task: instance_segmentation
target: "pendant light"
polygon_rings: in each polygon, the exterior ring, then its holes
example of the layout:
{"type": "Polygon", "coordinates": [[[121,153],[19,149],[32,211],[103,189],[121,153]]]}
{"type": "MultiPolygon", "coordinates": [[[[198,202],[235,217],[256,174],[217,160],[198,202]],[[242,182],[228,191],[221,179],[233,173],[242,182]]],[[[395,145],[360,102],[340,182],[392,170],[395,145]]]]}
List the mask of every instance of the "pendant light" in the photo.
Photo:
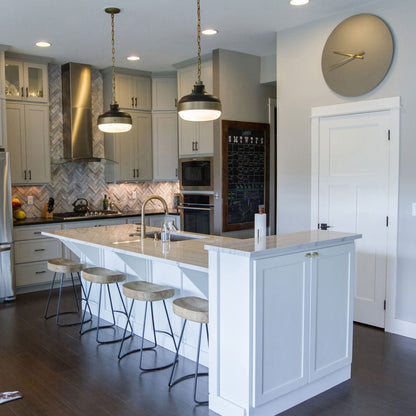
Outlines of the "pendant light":
{"type": "Polygon", "coordinates": [[[200,37],[201,33],[200,22],[200,0],[197,0],[197,9],[198,23],[197,27],[198,35],[198,79],[194,86],[191,94],[182,97],[178,103],[178,113],[181,118],[188,121],[209,121],[217,119],[221,116],[221,101],[216,97],[207,93],[205,90],[205,86],[201,80],[201,58],[200,37]]]}
{"type": "Polygon", "coordinates": [[[112,102],[110,106],[110,110],[102,114],[98,118],[98,126],[100,130],[106,133],[120,133],[129,131],[132,127],[132,121],[131,116],[127,113],[119,110],[119,106],[115,99],[115,58],[114,35],[114,14],[120,13],[120,9],[111,7],[105,9],[105,13],[111,14],[112,34],[112,102]]]}

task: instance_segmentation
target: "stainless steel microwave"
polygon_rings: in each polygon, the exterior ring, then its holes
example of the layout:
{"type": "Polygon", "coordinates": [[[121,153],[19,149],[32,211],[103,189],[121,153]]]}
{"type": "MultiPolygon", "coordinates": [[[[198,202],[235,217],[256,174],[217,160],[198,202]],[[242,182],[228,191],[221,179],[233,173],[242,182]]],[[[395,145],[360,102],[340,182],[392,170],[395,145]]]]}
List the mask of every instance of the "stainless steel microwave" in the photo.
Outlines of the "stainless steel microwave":
{"type": "Polygon", "coordinates": [[[179,171],[180,189],[183,190],[213,191],[213,157],[193,157],[191,158],[184,158],[179,160],[179,171]]]}

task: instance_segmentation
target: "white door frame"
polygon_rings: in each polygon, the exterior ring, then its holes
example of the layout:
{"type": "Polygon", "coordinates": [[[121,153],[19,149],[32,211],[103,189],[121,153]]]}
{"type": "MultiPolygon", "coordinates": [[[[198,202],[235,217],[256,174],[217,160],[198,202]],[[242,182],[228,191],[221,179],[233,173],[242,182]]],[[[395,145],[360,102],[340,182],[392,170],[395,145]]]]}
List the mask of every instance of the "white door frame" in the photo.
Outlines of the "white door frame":
{"type": "Polygon", "coordinates": [[[311,229],[316,229],[318,223],[319,179],[319,146],[320,118],[327,117],[383,111],[390,111],[391,120],[390,139],[390,164],[389,187],[388,206],[389,226],[387,232],[387,267],[386,300],[385,331],[410,336],[409,332],[416,334],[416,328],[407,326],[404,321],[396,319],[396,286],[397,264],[397,241],[398,217],[399,162],[400,122],[400,97],[363,101],[312,108],[311,115],[311,229]]]}

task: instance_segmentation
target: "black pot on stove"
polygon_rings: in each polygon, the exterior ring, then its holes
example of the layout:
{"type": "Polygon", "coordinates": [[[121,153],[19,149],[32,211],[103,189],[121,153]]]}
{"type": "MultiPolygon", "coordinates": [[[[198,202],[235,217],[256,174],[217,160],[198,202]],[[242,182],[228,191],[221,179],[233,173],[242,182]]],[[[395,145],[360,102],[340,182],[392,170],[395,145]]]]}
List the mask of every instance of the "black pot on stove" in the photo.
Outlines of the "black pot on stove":
{"type": "Polygon", "coordinates": [[[84,214],[88,212],[89,210],[88,205],[89,205],[88,201],[84,198],[78,198],[72,205],[74,206],[73,211],[77,213],[84,214]]]}

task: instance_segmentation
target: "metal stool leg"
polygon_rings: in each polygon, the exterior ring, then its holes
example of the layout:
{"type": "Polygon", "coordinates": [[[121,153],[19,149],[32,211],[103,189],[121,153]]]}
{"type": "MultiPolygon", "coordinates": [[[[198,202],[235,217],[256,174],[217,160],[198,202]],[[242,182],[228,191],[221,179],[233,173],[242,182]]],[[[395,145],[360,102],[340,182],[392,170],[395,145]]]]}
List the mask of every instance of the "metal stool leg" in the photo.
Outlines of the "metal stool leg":
{"type": "Polygon", "coordinates": [[[180,347],[182,340],[187,320],[184,320],[184,321],[181,332],[177,347],[177,351],[175,357],[173,366],[170,378],[168,385],[169,387],[169,392],[173,385],[172,381],[177,362],[178,362],[179,353],[180,347]]]}
{"type": "Polygon", "coordinates": [[[80,310],[78,302],[80,301],[76,293],[75,283],[73,278],[73,274],[71,272],[71,278],[74,295],[75,300],[77,309],[76,311],[71,311],[61,312],[61,303],[62,297],[63,281],[66,273],[62,273],[60,279],[59,290],[57,308],[57,312],[54,314],[48,315],[48,311],[52,294],[55,284],[57,273],[55,272],[49,292],[48,297],[47,304],[45,309],[44,318],[47,319],[54,317],[56,318],[56,324],[61,327],[64,327],[78,325],[82,322],[80,321],[64,324],[60,322],[60,316],[70,314],[77,314],[80,310]]]}
{"type": "Polygon", "coordinates": [[[57,273],[55,271],[53,278],[49,292],[49,293],[45,310],[44,314],[44,318],[47,319],[48,319],[54,316],[47,316],[49,306],[52,293],[55,282],[56,276],[57,273]]]}
{"type": "MultiPolygon", "coordinates": [[[[129,312],[122,339],[119,352],[118,355],[118,359],[121,359],[128,355],[141,351],[141,348],[131,350],[121,355],[124,342],[127,338],[125,337],[127,330],[128,325],[130,325],[131,329],[131,337],[133,333],[133,330],[130,319],[134,304],[134,299],[132,299],[132,303],[129,312]]],[[[150,347],[145,347],[144,349],[142,344],[142,347],[144,351],[154,349],[157,345],[155,342],[154,345],[150,347]]]]}
{"type": "MultiPolygon", "coordinates": [[[[99,339],[99,331],[103,329],[113,328],[116,326],[115,317],[114,313],[116,312],[125,314],[127,318],[128,316],[127,310],[126,308],[119,288],[118,283],[116,283],[120,297],[121,302],[124,310],[122,311],[118,310],[114,310],[113,305],[110,289],[108,283],[107,286],[113,319],[113,324],[100,326],[101,314],[102,292],[102,284],[100,284],[100,290],[98,306],[97,326],[90,328],[86,330],[82,331],[84,322],[83,320],[80,330],[80,334],[81,336],[88,332],[96,331],[96,342],[100,344],[109,344],[118,342],[123,341],[123,338],[117,338],[112,340],[104,341],[99,339]]],[[[91,281],[86,300],[86,307],[84,310],[84,318],[86,312],[87,306],[89,310],[89,299],[91,291],[92,285],[91,281]]],[[[124,338],[124,340],[129,338],[133,335],[131,334],[124,338]]],[[[132,329],[131,323],[128,320],[128,323],[132,329]]]]}
{"type": "MultiPolygon", "coordinates": [[[[183,376],[172,382],[175,368],[178,360],[179,352],[180,345],[182,341],[183,334],[187,320],[185,320],[183,325],[181,334],[180,339],[178,345],[178,350],[176,355],[174,364],[169,382],[169,391],[174,385],[187,379],[194,378],[194,389],[193,394],[194,402],[200,405],[204,405],[208,404],[208,401],[201,401],[197,400],[196,396],[197,390],[197,383],[198,377],[204,376],[208,376],[208,373],[198,373],[199,365],[200,349],[201,343],[202,329],[203,323],[200,324],[199,336],[198,341],[197,356],[195,368],[195,372],[194,373],[183,376]]],[[[208,328],[206,324],[207,337],[208,335],[208,328]]]]}
{"type": "MultiPolygon", "coordinates": [[[[154,371],[160,370],[171,367],[174,363],[174,361],[168,364],[159,367],[147,368],[143,367],[142,362],[144,347],[143,349],[145,330],[146,323],[147,307],[149,302],[146,302],[144,318],[142,336],[140,352],[139,363],[139,367],[141,371],[149,372],[154,371]]],[[[169,325],[171,333],[164,331],[155,329],[154,317],[153,308],[153,302],[150,302],[151,312],[152,325],[154,338],[154,347],[158,346],[157,345],[156,332],[163,333],[167,334],[167,335],[171,336],[174,341],[175,347],[177,346],[175,342],[174,337],[171,326],[169,320],[169,325]]],[[[166,306],[165,306],[165,310],[167,313],[166,306]]],[[[163,301],[164,305],[166,303],[163,301]]]]}

